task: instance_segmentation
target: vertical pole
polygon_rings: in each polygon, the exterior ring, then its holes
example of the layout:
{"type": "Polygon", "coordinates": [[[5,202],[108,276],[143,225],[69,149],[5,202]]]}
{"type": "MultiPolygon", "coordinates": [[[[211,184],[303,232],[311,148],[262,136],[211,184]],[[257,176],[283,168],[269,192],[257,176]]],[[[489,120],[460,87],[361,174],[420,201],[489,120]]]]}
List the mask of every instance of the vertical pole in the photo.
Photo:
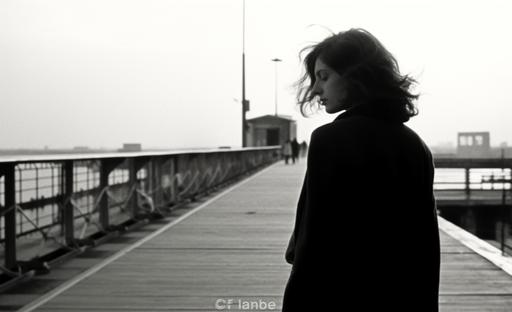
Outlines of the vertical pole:
{"type": "MultiPolygon", "coordinates": [[[[55,197],[55,168],[53,164],[52,163],[51,170],[51,196],[52,198],[55,197]]],[[[55,204],[52,204],[51,207],[51,216],[53,220],[55,220],[57,219],[55,215],[55,204]]]]}
{"type": "MultiPolygon", "coordinates": [[[[108,230],[109,226],[109,212],[108,197],[106,193],[104,193],[100,200],[99,205],[99,219],[101,226],[104,230],[108,230]]],[[[111,171],[111,169],[106,160],[101,160],[100,166],[99,187],[100,191],[104,190],[109,184],[108,178],[111,171]]]]}
{"type": "MultiPolygon", "coordinates": [[[[35,171],[35,198],[36,200],[39,199],[39,169],[37,166],[37,164],[34,165],[35,171]]],[[[36,215],[36,219],[35,221],[37,226],[39,226],[39,214],[40,210],[38,206],[35,210],[36,215]]]]}
{"type": "Polygon", "coordinates": [[[175,180],[176,176],[176,170],[177,166],[178,156],[173,156],[170,162],[169,174],[171,183],[170,188],[171,196],[170,200],[174,206],[177,202],[177,191],[178,193],[177,186],[177,181],[175,180]]]}
{"type": "Polygon", "coordinates": [[[245,77],[245,0],[243,0],[243,16],[242,39],[242,147],[246,147],[247,146],[246,137],[246,102],[245,77]]]}
{"type": "MultiPolygon", "coordinates": [[[[23,197],[23,172],[20,167],[17,168],[18,176],[18,200],[17,202],[21,204],[22,203],[24,202],[23,197]]],[[[18,227],[19,233],[22,233],[23,231],[23,222],[19,222],[18,227]]]]}
{"type": "Polygon", "coordinates": [[[275,116],[278,116],[278,90],[277,92],[278,86],[278,74],[277,63],[277,59],[274,59],[275,69],[275,90],[274,94],[275,106],[275,116]]]}
{"type": "Polygon", "coordinates": [[[243,84],[242,89],[243,89],[242,93],[242,147],[246,147],[247,144],[246,139],[246,111],[245,86],[245,52],[242,56],[243,62],[242,69],[243,73],[242,84],[243,84]]]}
{"type": "Polygon", "coordinates": [[[161,188],[163,179],[162,178],[164,173],[163,170],[163,166],[166,162],[166,160],[159,157],[155,157],[151,162],[153,167],[152,174],[153,174],[152,185],[149,189],[154,194],[153,197],[155,207],[159,208],[164,206],[165,204],[163,196],[163,192],[161,188]]]}
{"type": "Polygon", "coordinates": [[[128,201],[129,208],[131,211],[131,216],[135,218],[136,217],[138,213],[137,200],[137,195],[136,191],[137,187],[137,171],[136,160],[135,158],[131,158],[128,160],[129,180],[130,189],[135,188],[132,193],[129,202],[128,201]]]}
{"type": "MultiPolygon", "coordinates": [[[[89,210],[90,208],[91,210],[90,199],[90,188],[91,190],[90,181],[90,171],[91,171],[93,167],[92,168],[91,162],[87,162],[86,167],[86,184],[85,188],[87,193],[86,198],[86,204],[89,210]]],[[[92,209],[95,209],[95,207],[92,207],[92,209]]],[[[88,211],[89,213],[91,212],[89,211],[88,211]]]]}
{"type": "MultiPolygon", "coordinates": [[[[511,221],[510,216],[511,212],[510,207],[510,205],[506,205],[506,203],[507,193],[511,194],[512,190],[512,168],[507,168],[509,169],[511,173],[511,177],[510,178],[504,173],[503,177],[504,181],[503,186],[503,190],[506,187],[507,183],[510,185],[510,190],[506,191],[507,190],[504,190],[503,194],[503,218],[505,222],[506,224],[507,222],[507,228],[510,234],[511,221]]],[[[507,246],[506,241],[508,235],[504,227],[503,231],[502,236],[503,243],[502,254],[505,255],[505,247],[507,246]]],[[[502,162],[505,163],[505,160],[502,162]]]]}
{"type": "Polygon", "coordinates": [[[501,249],[502,255],[505,255],[505,249],[506,241],[505,243],[506,235],[506,226],[507,212],[506,205],[505,190],[502,191],[502,195],[501,220],[501,226],[500,230],[501,230],[500,236],[501,240],[501,249]]]}
{"type": "Polygon", "coordinates": [[[12,209],[16,204],[15,169],[15,164],[8,164],[6,168],[5,174],[4,187],[5,205],[4,209],[10,209],[11,210],[4,215],[5,228],[4,226],[5,248],[5,266],[9,269],[15,268],[17,260],[16,251],[16,209],[12,209]]]}
{"type": "Polygon", "coordinates": [[[505,255],[505,235],[507,210],[506,209],[506,193],[505,188],[506,184],[505,179],[506,181],[504,166],[505,168],[504,150],[502,147],[501,152],[502,185],[501,214],[501,248],[502,255],[505,255]]]}
{"type": "Polygon", "coordinates": [[[470,192],[470,168],[465,168],[465,187],[466,199],[469,200],[470,192]]]}
{"type": "MultiPolygon", "coordinates": [[[[155,180],[154,182],[155,176],[155,162],[156,162],[155,158],[151,158],[147,166],[147,172],[146,179],[147,183],[145,183],[146,190],[142,190],[148,194],[154,189],[155,180]]],[[[153,197],[155,207],[157,204],[155,198],[156,197],[153,197]]]]}
{"type": "Polygon", "coordinates": [[[63,223],[65,243],[70,246],[74,244],[74,208],[71,202],[71,198],[73,193],[73,186],[74,182],[73,180],[74,176],[73,171],[73,161],[65,161],[64,166],[64,198],[65,202],[63,214],[63,223]]]}
{"type": "Polygon", "coordinates": [[[271,60],[275,63],[275,95],[274,93],[275,101],[275,116],[279,115],[278,114],[278,69],[277,65],[279,61],[280,63],[282,60],[278,58],[275,58],[271,60]]]}

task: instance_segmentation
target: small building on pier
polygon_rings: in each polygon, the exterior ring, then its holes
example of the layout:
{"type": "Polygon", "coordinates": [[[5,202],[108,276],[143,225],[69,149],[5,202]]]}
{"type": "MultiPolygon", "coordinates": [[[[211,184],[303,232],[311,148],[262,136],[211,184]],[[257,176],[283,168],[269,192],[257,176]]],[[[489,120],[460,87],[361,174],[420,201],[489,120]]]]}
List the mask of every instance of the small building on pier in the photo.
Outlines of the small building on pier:
{"type": "Polygon", "coordinates": [[[297,128],[296,121],[291,116],[281,115],[265,115],[247,120],[248,127],[247,132],[247,146],[264,146],[283,145],[286,140],[296,138],[297,132],[297,128]]]}

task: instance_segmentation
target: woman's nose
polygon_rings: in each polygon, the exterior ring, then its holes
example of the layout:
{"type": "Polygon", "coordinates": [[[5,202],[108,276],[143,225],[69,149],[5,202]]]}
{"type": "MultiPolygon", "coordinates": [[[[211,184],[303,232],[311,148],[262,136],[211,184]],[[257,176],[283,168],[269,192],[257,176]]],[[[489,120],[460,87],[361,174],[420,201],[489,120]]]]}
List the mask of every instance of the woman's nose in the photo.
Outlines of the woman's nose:
{"type": "Polygon", "coordinates": [[[321,95],[323,91],[321,87],[319,86],[318,79],[313,86],[312,91],[313,96],[320,95],[321,95]]]}

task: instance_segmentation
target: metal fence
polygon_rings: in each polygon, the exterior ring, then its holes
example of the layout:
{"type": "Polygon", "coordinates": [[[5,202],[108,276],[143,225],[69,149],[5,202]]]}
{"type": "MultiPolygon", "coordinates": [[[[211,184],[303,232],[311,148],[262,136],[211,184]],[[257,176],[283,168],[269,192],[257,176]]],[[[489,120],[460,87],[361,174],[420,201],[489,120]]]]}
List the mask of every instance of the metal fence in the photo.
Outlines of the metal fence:
{"type": "Polygon", "coordinates": [[[76,250],[107,233],[125,230],[126,226],[139,220],[163,216],[180,203],[209,192],[245,174],[279,160],[280,147],[261,147],[263,148],[222,149],[168,153],[163,152],[143,153],[96,154],[45,156],[0,160],[0,242],[2,246],[0,254],[4,259],[0,274],[12,276],[30,270],[35,260],[47,259],[52,253],[76,250]]]}
{"type": "MultiPolygon", "coordinates": [[[[475,214],[476,210],[487,219],[488,226],[495,227],[491,231],[502,252],[510,254],[512,250],[512,177],[512,159],[496,158],[477,159],[455,158],[440,158],[435,160],[436,171],[434,185],[438,205],[442,208],[448,206],[460,213],[471,211],[472,218],[479,218],[475,214]]],[[[472,220],[476,223],[480,220],[472,220]]]]}

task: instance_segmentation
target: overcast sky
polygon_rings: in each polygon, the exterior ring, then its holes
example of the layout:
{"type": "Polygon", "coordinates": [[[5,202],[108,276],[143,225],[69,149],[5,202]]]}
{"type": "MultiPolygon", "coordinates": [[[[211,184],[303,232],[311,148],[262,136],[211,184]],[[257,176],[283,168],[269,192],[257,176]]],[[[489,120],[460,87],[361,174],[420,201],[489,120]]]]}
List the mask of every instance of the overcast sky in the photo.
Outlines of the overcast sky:
{"type": "MultiPolygon", "coordinates": [[[[124,142],[140,142],[145,147],[208,147],[226,145],[241,146],[241,92],[242,0],[170,0],[166,1],[130,0],[43,0],[39,1],[1,0],[0,6],[0,148],[37,147],[118,147],[124,142]]],[[[295,91],[292,86],[303,72],[297,55],[301,48],[329,35],[327,28],[335,32],[361,26],[373,33],[397,57],[402,73],[411,73],[420,83],[417,89],[422,95],[418,102],[420,114],[407,123],[432,145],[456,140],[457,131],[490,131],[492,146],[507,140],[512,146],[512,58],[512,45],[510,39],[512,5],[507,1],[408,1],[246,0],[246,66],[247,98],[252,102],[248,118],[274,113],[274,64],[271,59],[277,57],[284,60],[278,64],[278,93],[279,113],[297,118],[299,140],[308,140],[313,129],[336,118],[323,112],[308,119],[301,117],[295,104],[295,91]]]]}

